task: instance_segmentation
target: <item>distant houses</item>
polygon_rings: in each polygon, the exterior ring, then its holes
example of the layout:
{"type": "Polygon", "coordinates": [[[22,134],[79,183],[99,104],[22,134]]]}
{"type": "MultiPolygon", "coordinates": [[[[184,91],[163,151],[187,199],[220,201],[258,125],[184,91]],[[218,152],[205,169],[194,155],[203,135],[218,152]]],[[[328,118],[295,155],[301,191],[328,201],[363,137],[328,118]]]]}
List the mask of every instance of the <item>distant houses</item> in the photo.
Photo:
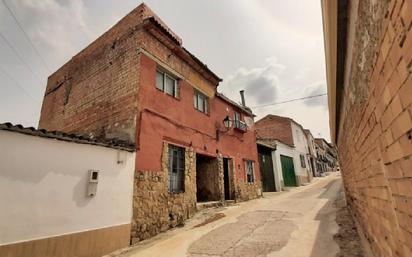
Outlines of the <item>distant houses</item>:
{"type": "Polygon", "coordinates": [[[262,180],[262,189],[265,191],[280,191],[284,187],[297,186],[309,183],[313,177],[323,176],[327,172],[336,171],[337,156],[335,148],[328,143],[323,139],[315,139],[309,130],[303,128],[299,123],[288,117],[284,117],[276,115],[267,115],[256,122],[255,127],[257,135],[257,144],[262,180]]]}

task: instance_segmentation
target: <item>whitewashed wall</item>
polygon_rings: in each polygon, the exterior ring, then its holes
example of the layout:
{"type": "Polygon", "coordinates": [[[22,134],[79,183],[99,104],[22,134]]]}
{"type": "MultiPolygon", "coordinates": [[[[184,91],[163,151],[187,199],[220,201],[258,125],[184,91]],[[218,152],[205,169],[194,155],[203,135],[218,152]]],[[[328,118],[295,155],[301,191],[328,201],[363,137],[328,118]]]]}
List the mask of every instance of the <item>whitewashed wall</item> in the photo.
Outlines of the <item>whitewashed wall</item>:
{"type": "Polygon", "coordinates": [[[304,132],[300,126],[299,126],[293,122],[291,122],[292,126],[292,131],[294,144],[295,148],[294,155],[294,162],[296,175],[303,176],[309,176],[310,169],[308,165],[309,165],[307,158],[308,150],[307,143],[308,145],[307,140],[304,132]],[[301,167],[300,157],[301,153],[305,158],[306,168],[301,167]]]}
{"type": "Polygon", "coordinates": [[[98,146],[61,141],[6,131],[0,131],[0,245],[29,240],[125,224],[130,224],[132,215],[132,202],[133,174],[135,162],[135,154],[129,152],[98,146]],[[90,197],[86,196],[89,169],[99,170],[100,174],[96,197],[90,197]],[[118,165],[118,160],[124,161],[118,165]]]}
{"type": "MultiPolygon", "coordinates": [[[[275,181],[276,191],[280,191],[284,182],[280,157],[281,155],[286,156],[293,158],[294,158],[294,148],[291,147],[278,141],[276,141],[276,151],[272,151],[272,156],[275,169],[275,181]]],[[[293,160],[294,162],[295,164],[295,160],[293,160]]]]}

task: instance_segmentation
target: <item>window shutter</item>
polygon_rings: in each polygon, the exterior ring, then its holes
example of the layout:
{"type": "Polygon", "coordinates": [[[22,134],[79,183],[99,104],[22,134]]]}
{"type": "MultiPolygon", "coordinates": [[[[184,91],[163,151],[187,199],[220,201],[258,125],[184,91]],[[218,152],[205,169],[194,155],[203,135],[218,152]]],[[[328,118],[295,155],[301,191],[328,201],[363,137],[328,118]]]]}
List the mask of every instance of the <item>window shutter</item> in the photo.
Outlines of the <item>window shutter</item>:
{"type": "Polygon", "coordinates": [[[175,79],[175,97],[178,99],[180,99],[180,86],[177,79],[176,81],[175,79]]]}
{"type": "Polygon", "coordinates": [[[156,71],[156,87],[161,90],[163,91],[164,89],[164,73],[158,72],[160,71],[156,71]]]}
{"type": "Polygon", "coordinates": [[[205,113],[208,114],[209,112],[209,103],[208,99],[205,99],[204,104],[205,104],[205,108],[203,109],[205,109],[205,113]]]}

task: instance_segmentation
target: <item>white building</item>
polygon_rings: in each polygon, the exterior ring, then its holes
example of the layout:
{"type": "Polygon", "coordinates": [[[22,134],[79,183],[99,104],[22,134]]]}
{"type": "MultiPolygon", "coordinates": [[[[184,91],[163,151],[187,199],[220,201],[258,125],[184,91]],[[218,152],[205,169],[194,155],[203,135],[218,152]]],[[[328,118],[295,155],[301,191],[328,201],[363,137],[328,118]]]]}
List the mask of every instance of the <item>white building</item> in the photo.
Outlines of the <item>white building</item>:
{"type": "Polygon", "coordinates": [[[100,256],[129,245],[132,213],[132,201],[135,158],[134,147],[120,142],[101,142],[78,136],[61,133],[54,133],[7,124],[0,124],[0,256],[39,256],[43,257],[54,256],[100,256]]]}
{"type": "MultiPolygon", "coordinates": [[[[256,122],[256,128],[258,140],[258,146],[264,144],[271,147],[273,150],[273,156],[272,160],[275,183],[277,191],[281,186],[296,186],[311,182],[313,174],[308,156],[310,155],[307,138],[303,127],[292,119],[275,115],[268,115],[256,122]]],[[[261,174],[267,174],[268,166],[261,167],[261,174]]],[[[270,184],[270,182],[263,181],[263,185],[270,184]]],[[[270,176],[262,176],[262,180],[263,180],[270,176]]],[[[262,155],[261,151],[258,155],[262,155]]]]}

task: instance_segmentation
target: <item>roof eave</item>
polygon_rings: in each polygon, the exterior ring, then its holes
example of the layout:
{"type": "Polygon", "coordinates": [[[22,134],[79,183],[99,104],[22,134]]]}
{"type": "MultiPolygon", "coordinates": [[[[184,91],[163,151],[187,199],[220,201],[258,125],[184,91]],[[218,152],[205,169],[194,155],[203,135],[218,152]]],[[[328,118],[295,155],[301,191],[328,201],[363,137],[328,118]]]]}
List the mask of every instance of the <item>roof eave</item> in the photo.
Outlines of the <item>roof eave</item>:
{"type": "Polygon", "coordinates": [[[338,135],[340,116],[340,107],[343,87],[345,66],[346,47],[347,15],[347,8],[348,4],[347,0],[321,0],[322,10],[323,27],[324,37],[324,45],[326,69],[328,96],[329,114],[329,120],[331,137],[331,141],[336,144],[338,135]]]}

